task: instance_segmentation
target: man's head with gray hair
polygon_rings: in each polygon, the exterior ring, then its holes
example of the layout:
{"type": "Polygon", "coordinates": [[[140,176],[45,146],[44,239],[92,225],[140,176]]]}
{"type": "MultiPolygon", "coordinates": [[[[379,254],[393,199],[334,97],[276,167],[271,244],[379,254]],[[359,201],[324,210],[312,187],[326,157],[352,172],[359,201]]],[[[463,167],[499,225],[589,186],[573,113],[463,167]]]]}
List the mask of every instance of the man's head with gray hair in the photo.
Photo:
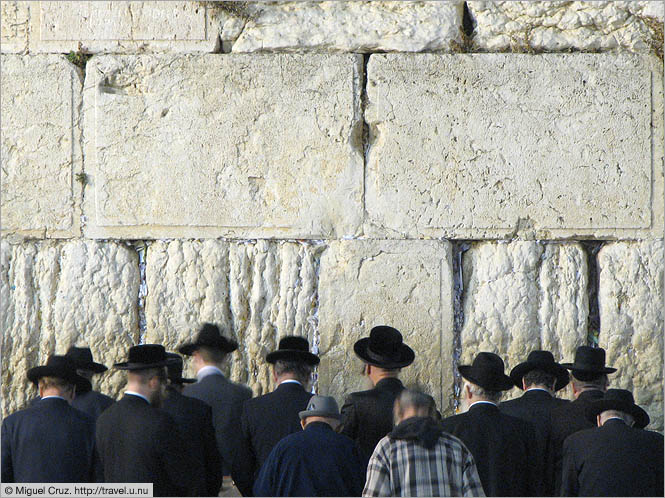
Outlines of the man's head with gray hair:
{"type": "Polygon", "coordinates": [[[394,423],[396,425],[408,418],[415,417],[427,417],[436,418],[437,411],[435,402],[432,396],[420,391],[413,389],[404,389],[396,399],[394,406],[394,423]]]}

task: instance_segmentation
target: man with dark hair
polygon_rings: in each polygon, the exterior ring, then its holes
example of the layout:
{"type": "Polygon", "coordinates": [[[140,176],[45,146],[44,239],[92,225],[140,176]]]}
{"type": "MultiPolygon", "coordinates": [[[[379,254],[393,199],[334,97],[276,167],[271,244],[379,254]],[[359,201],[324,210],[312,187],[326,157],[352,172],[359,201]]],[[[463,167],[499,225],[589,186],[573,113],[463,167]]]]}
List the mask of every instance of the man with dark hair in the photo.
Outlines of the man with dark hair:
{"type": "Polygon", "coordinates": [[[485,494],[489,496],[540,496],[542,492],[540,482],[541,476],[536,473],[542,468],[541,457],[537,451],[535,430],[532,424],[512,416],[501,413],[497,405],[503,392],[513,388],[513,381],[504,374],[504,364],[502,359],[494,353],[482,352],[475,357],[472,365],[459,365],[459,372],[465,381],[461,393],[463,405],[468,411],[447,418],[442,421],[443,430],[458,437],[472,453],[478,470],[485,494]]]}
{"type": "MultiPolygon", "coordinates": [[[[102,412],[115,402],[112,398],[94,390],[93,390],[91,384],[76,390],[76,395],[72,403],[72,406],[88,414],[96,420],[102,412]]],[[[92,383],[92,376],[107,371],[107,366],[93,361],[93,357],[90,348],[86,347],[70,347],[65,355],[73,360],[76,365],[77,373],[92,383]]]]}
{"type": "Polygon", "coordinates": [[[13,414],[3,420],[1,432],[1,478],[4,483],[21,482],[43,483],[48,482],[93,482],[100,479],[101,475],[95,447],[95,423],[91,417],[70,406],[76,388],[88,384],[87,380],[77,374],[74,363],[68,357],[55,355],[49,357],[46,365],[32,368],[27,372],[28,380],[38,385],[40,398],[34,405],[13,414]]]}
{"type": "Polygon", "coordinates": [[[277,350],[266,355],[266,362],[273,364],[273,379],[276,389],[272,392],[245,402],[243,406],[239,439],[238,455],[233,467],[233,480],[243,496],[252,496],[252,489],[258,473],[274,446],[285,436],[301,430],[299,412],[305,409],[312,395],[310,391],[313,368],[320,362],[318,357],[310,352],[307,338],[288,336],[281,339],[277,350]]]}

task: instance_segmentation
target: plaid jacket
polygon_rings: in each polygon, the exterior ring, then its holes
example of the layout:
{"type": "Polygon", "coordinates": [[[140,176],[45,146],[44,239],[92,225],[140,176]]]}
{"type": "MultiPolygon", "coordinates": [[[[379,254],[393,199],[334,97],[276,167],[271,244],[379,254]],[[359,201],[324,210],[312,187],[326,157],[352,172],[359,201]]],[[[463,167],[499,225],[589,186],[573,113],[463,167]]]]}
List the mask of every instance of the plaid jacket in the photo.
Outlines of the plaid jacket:
{"type": "Polygon", "coordinates": [[[414,440],[395,439],[388,435],[381,440],[375,449],[369,463],[363,496],[485,496],[472,454],[458,438],[446,433],[442,433],[433,449],[429,450],[414,440]]]}

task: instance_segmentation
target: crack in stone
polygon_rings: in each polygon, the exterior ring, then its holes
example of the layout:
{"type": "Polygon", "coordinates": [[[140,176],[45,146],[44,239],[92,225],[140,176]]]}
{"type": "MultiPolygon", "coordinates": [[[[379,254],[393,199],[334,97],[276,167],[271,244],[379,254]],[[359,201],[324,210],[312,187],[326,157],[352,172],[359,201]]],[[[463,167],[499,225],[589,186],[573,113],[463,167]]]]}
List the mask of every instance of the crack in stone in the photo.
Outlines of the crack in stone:
{"type": "Polygon", "coordinates": [[[462,345],[461,334],[465,319],[464,312],[464,290],[463,257],[465,252],[470,249],[472,245],[472,241],[459,240],[457,241],[451,241],[454,286],[453,291],[453,354],[452,363],[454,383],[454,393],[453,406],[456,412],[460,404],[460,396],[462,384],[462,379],[458,371],[458,367],[462,352],[462,345]]]}
{"type": "Polygon", "coordinates": [[[588,278],[588,285],[587,290],[589,310],[587,324],[587,345],[594,347],[598,347],[600,329],[601,325],[600,321],[599,300],[599,280],[600,270],[597,256],[599,252],[605,244],[605,241],[589,240],[579,242],[580,243],[587,257],[588,278]]]}
{"type": "MultiPolygon", "coordinates": [[[[144,344],[147,331],[146,307],[146,299],[148,291],[146,276],[146,260],[148,245],[149,245],[147,241],[131,241],[127,244],[134,249],[138,255],[139,265],[139,274],[140,280],[137,298],[137,309],[139,333],[139,344],[144,344]]],[[[130,334],[130,342],[134,342],[130,334]]]]}

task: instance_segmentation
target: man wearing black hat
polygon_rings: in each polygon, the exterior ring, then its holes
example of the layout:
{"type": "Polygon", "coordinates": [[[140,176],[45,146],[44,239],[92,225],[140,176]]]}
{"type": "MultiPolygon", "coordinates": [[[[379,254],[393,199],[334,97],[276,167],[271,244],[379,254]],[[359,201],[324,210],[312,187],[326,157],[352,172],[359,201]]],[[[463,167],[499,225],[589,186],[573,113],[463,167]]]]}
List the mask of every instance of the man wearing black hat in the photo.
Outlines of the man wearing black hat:
{"type": "Polygon", "coordinates": [[[183,391],[184,395],[201,400],[211,406],[217,446],[222,459],[222,476],[230,476],[234,458],[237,451],[240,431],[240,418],[243,402],[252,397],[252,391],[246,386],[232,382],[222,372],[223,365],[228,355],[237,349],[238,345],[236,341],[223,336],[218,326],[210,323],[205,323],[201,328],[195,341],[183,345],[178,349],[180,353],[192,357],[193,366],[196,371],[197,382],[186,386],[183,391]]]}
{"type": "MultiPolygon", "coordinates": [[[[72,402],[72,406],[90,415],[96,420],[103,411],[115,402],[112,398],[94,390],[91,385],[81,389],[77,389],[75,398],[72,402]]],[[[103,373],[108,369],[105,365],[93,361],[93,357],[90,348],[84,347],[72,347],[64,354],[74,361],[77,369],[77,373],[91,382],[93,375],[103,373]]]]}
{"type": "Polygon", "coordinates": [[[130,347],[127,362],[115,363],[114,367],[128,371],[128,381],[124,397],[103,412],[98,419],[96,439],[103,466],[105,482],[116,482],[153,483],[153,496],[190,496],[190,490],[187,485],[190,470],[195,464],[173,418],[159,409],[163,401],[167,376],[165,366],[170,362],[162,345],[149,344],[130,347]]]}
{"type": "Polygon", "coordinates": [[[346,399],[341,411],[342,417],[339,432],[348,436],[358,443],[366,463],[369,459],[378,442],[393,429],[393,406],[396,398],[405,387],[398,378],[401,369],[413,363],[416,355],[411,348],[403,343],[402,335],[397,329],[387,326],[377,326],[371,329],[369,337],[362,338],[354,344],[354,353],[365,363],[364,372],[375,387],[366,391],[351,393],[346,399]]]}
{"type": "Polygon", "coordinates": [[[569,383],[569,376],[567,370],[555,361],[552,352],[537,350],[529,354],[526,362],[521,363],[512,369],[510,377],[514,385],[520,389],[524,390],[524,394],[518,398],[502,402],[499,407],[503,413],[514,416],[532,423],[536,431],[538,454],[543,456],[543,467],[540,473],[543,480],[543,492],[545,496],[554,496],[555,492],[554,475],[554,455],[551,440],[550,413],[553,408],[568,404],[568,400],[559,399],[555,397],[555,392],[564,388],[569,383]]]}
{"type": "Polygon", "coordinates": [[[222,484],[222,475],[221,458],[217,448],[214,429],[212,422],[212,411],[209,405],[200,400],[182,395],[183,385],[194,383],[196,379],[182,378],[183,362],[182,357],[174,353],[167,353],[167,357],[174,362],[167,365],[168,383],[166,390],[166,397],[163,402],[162,410],[172,416],[181,431],[182,438],[187,445],[195,462],[194,468],[189,470],[188,485],[191,491],[192,496],[217,496],[222,484]]]}
{"type": "Polygon", "coordinates": [[[532,424],[512,416],[501,413],[497,405],[501,397],[501,393],[514,387],[512,380],[504,374],[504,364],[502,359],[494,353],[482,352],[475,357],[472,365],[459,365],[459,372],[465,381],[461,393],[463,405],[467,408],[468,412],[448,417],[441,422],[443,430],[459,438],[466,445],[473,455],[486,496],[540,496],[542,492],[540,482],[541,476],[537,474],[542,466],[537,450],[535,430],[532,424]]]}
{"type": "Polygon", "coordinates": [[[551,411],[551,436],[555,462],[555,483],[557,494],[561,483],[561,470],[563,455],[563,443],[568,436],[581,430],[595,427],[595,424],[586,418],[586,410],[591,402],[601,399],[607,389],[608,381],[608,374],[616,372],[615,368],[605,366],[605,350],[601,348],[595,348],[587,346],[579,346],[576,351],[574,363],[562,363],[562,366],[571,371],[571,384],[575,400],[563,406],[557,407],[551,411]]]}
{"type": "Polygon", "coordinates": [[[307,339],[295,336],[288,336],[281,339],[277,350],[266,355],[266,361],[273,365],[273,379],[276,389],[272,392],[245,402],[242,409],[240,441],[236,460],[233,467],[233,480],[243,496],[252,496],[252,489],[261,467],[276,444],[285,436],[301,430],[299,412],[305,409],[312,395],[310,388],[313,369],[320,361],[318,357],[310,352],[307,339]]]}
{"type": "Polygon", "coordinates": [[[664,466],[663,435],[642,429],[649,423],[649,416],[643,409],[636,405],[630,391],[619,389],[609,389],[602,398],[589,402],[586,412],[587,417],[596,423],[597,427],[580,431],[568,437],[564,443],[564,457],[561,496],[663,496],[664,492],[663,464],[664,466]]]}
{"type": "Polygon", "coordinates": [[[2,482],[8,483],[15,482],[93,482],[100,479],[100,470],[95,447],[95,423],[91,417],[70,406],[76,388],[86,384],[87,380],[77,374],[74,363],[67,356],[50,356],[46,365],[32,368],[27,372],[28,379],[39,387],[40,399],[31,407],[14,413],[3,420],[1,434],[2,482]]]}

